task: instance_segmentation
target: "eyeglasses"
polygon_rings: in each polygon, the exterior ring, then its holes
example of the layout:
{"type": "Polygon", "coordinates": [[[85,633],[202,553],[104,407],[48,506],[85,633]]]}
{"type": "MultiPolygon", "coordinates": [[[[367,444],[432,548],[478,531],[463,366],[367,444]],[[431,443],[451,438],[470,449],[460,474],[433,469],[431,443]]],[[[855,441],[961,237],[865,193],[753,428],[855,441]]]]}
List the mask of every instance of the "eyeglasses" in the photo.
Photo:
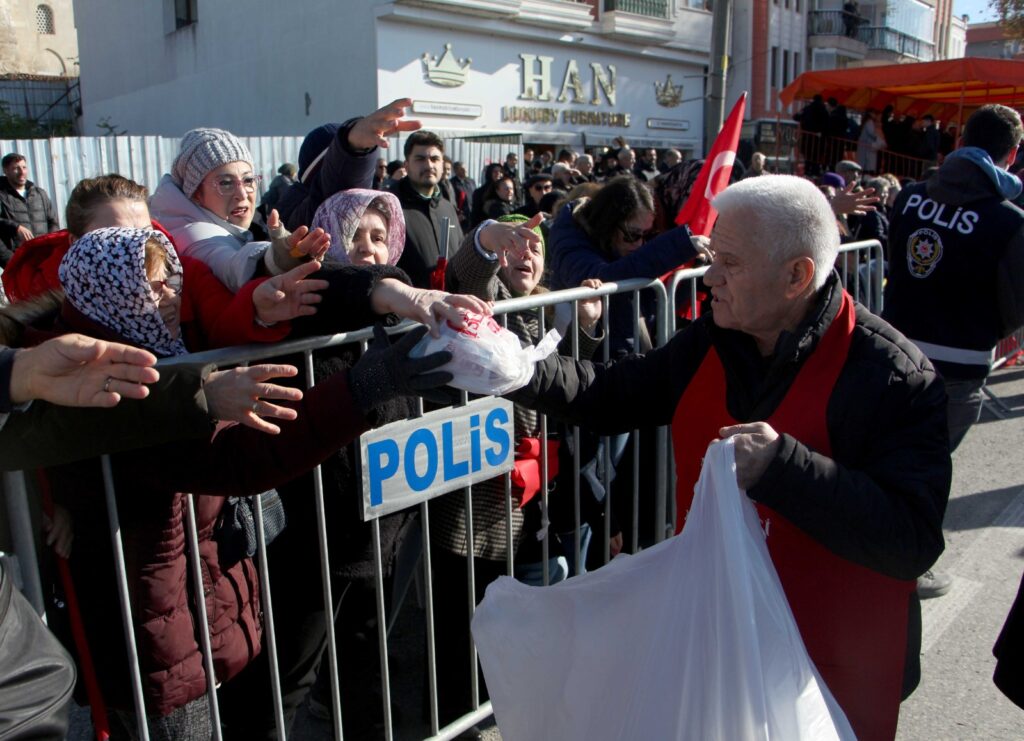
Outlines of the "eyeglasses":
{"type": "Polygon", "coordinates": [[[544,183],[539,183],[531,186],[531,190],[538,190],[546,193],[552,191],[553,187],[551,183],[546,182],[544,183]]]}
{"type": "Polygon", "coordinates": [[[178,273],[170,274],[163,280],[153,280],[149,281],[150,287],[154,296],[158,299],[162,297],[164,287],[170,289],[175,296],[181,295],[183,287],[183,275],[178,273]]]}
{"type": "Polygon", "coordinates": [[[625,226],[619,226],[618,229],[627,243],[635,243],[643,240],[644,231],[640,229],[631,229],[625,226]]]}
{"type": "Polygon", "coordinates": [[[240,184],[247,193],[254,193],[258,184],[262,181],[262,177],[258,175],[250,175],[240,179],[236,178],[226,177],[219,180],[215,183],[215,187],[218,193],[222,196],[229,196],[235,194],[240,184]]]}

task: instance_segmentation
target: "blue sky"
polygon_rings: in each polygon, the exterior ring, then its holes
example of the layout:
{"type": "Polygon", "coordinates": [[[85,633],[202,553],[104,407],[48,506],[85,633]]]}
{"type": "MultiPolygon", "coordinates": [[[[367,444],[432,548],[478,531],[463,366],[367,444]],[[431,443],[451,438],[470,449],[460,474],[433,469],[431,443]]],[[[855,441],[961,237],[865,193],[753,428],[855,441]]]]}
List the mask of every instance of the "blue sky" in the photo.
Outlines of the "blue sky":
{"type": "Polygon", "coordinates": [[[969,15],[971,23],[997,20],[996,14],[989,6],[988,0],[954,0],[953,10],[953,14],[959,17],[965,14],[969,15]]]}

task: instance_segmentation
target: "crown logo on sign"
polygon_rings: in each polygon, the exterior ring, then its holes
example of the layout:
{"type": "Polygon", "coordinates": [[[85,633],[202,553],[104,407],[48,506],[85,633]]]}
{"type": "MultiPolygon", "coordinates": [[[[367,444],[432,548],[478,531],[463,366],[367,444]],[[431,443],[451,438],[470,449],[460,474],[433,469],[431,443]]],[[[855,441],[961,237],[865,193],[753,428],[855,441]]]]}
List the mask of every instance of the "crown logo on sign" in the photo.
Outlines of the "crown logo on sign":
{"type": "Polygon", "coordinates": [[[668,108],[673,108],[678,106],[682,103],[683,85],[673,85],[670,73],[668,74],[664,83],[654,82],[657,103],[662,106],[668,108]]]}
{"type": "Polygon", "coordinates": [[[452,52],[452,43],[446,43],[444,52],[440,58],[431,56],[428,52],[423,54],[422,59],[426,79],[433,84],[443,87],[458,87],[465,83],[471,63],[470,57],[458,60],[452,52]]]}

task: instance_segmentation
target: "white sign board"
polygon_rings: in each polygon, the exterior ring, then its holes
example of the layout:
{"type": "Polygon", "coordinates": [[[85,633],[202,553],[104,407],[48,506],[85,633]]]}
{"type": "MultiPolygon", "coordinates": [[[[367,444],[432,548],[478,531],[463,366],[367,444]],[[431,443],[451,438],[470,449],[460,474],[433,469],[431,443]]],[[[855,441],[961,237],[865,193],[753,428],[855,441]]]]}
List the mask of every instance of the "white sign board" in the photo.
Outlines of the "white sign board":
{"type": "Polygon", "coordinates": [[[378,26],[377,84],[379,101],[408,97],[415,101],[413,111],[426,128],[459,129],[475,132],[522,132],[528,142],[533,135],[583,135],[588,142],[610,141],[618,135],[634,139],[651,135],[648,120],[672,119],[673,124],[657,128],[670,133],[660,135],[674,146],[692,147],[700,142],[692,130],[700,131],[704,101],[695,90],[703,73],[703,65],[652,57],[644,52],[626,53],[622,48],[596,47],[554,41],[541,35],[518,38],[458,29],[428,28],[410,23],[382,20],[378,26]]]}
{"type": "Polygon", "coordinates": [[[360,452],[364,520],[368,521],[409,507],[443,494],[502,474],[512,469],[514,464],[514,427],[512,402],[488,396],[460,407],[439,410],[415,419],[396,422],[370,431],[360,437],[360,452]]]}

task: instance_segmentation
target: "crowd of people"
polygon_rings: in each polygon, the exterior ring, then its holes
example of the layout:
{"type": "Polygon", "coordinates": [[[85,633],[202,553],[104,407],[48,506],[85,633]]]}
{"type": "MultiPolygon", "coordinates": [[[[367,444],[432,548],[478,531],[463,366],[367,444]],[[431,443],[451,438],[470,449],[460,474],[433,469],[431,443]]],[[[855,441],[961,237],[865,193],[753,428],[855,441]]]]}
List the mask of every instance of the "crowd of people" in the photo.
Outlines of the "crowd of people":
{"type": "Polygon", "coordinates": [[[817,94],[795,117],[800,129],[799,146],[810,173],[816,175],[835,166],[836,162],[852,158],[868,173],[892,172],[901,177],[918,178],[925,172],[941,163],[955,148],[958,137],[958,125],[956,121],[938,122],[931,113],[919,116],[897,113],[891,104],[880,110],[869,108],[854,116],[833,97],[825,99],[817,94]]]}
{"type": "MultiPolygon", "coordinates": [[[[220,722],[226,739],[278,737],[256,561],[253,500],[260,501],[273,592],[278,676],[286,729],[306,701],[313,713],[330,718],[330,680],[323,657],[333,619],[346,738],[379,738],[383,721],[375,582],[377,548],[388,594],[402,553],[417,546],[415,512],[386,515],[376,532],[362,520],[357,436],[368,429],[415,415],[415,397],[451,404],[446,351],[413,359],[410,349],[443,321],[461,327],[466,311],[489,315],[493,301],[635,278],[656,279],[681,267],[706,265],[704,311],[658,348],[653,295],[624,293],[560,305],[546,317],[564,336],[559,352],[540,362],[529,385],[513,393],[517,457],[508,509],[503,477],[475,485],[471,522],[460,491],[430,501],[438,702],[442,726],[471,710],[468,558],[478,600],[514,554],[515,577],[529,584],[555,583],[660,540],[649,496],[634,505],[632,469],[640,470],[640,492],[654,490],[654,430],[670,427],[677,472],[680,531],[708,442],[734,436],[738,482],[773,523],[768,543],[810,655],[860,738],[893,738],[900,705],[919,681],[920,602],[949,590],[950,578],[929,570],[943,549],[942,522],[951,481],[950,454],[978,416],[993,346],[1024,322],[1024,214],[1015,166],[1023,131],[1018,113],[998,105],[979,108],[934,173],[920,182],[879,171],[878,159],[819,159],[806,177],[770,174],[764,154],[754,153],[714,202],[719,218],[709,241],[673,223],[703,164],[670,149],[526,150],[485,167],[477,184],[463,163],[447,158],[444,140],[403,115],[411,100],[398,100],[366,116],[315,128],[265,191],[243,141],[219,128],[190,130],[155,192],[115,173],[81,180],[66,203],[66,230],[20,154],[6,155],[0,190],[3,287],[10,304],[0,310],[0,454],[6,470],[37,469],[47,542],[67,571],[52,570],[50,587],[83,630],[59,632],[83,680],[100,691],[88,701],[113,738],[132,738],[141,721],[154,739],[208,738],[212,720],[185,535],[192,492],[220,722]],[[188,352],[344,332],[378,325],[367,351],[354,342],[317,352],[310,389],[297,382],[296,357],[226,370],[188,363],[188,352]],[[121,622],[110,617],[118,600],[100,454],[110,454],[146,713],[137,718],[121,622]],[[887,262],[886,314],[876,317],[843,288],[837,268],[859,270],[837,254],[842,241],[879,239],[887,262]],[[321,465],[334,606],[322,598],[312,468],[321,465]],[[967,317],[948,298],[966,279],[987,301],[967,317]],[[383,329],[405,318],[425,325],[391,342],[383,329]],[[404,159],[388,162],[377,153],[401,132],[404,159]],[[546,500],[536,471],[541,448],[551,456],[546,500]],[[573,498],[572,455],[582,466],[579,504],[573,498]],[[545,440],[537,412],[550,416],[545,440]]],[[[66,697],[76,677],[73,666],[44,630],[34,644],[50,658],[39,681],[66,697]]],[[[1001,640],[1004,691],[1022,702],[1020,614],[1001,640]]],[[[541,339],[540,314],[531,309],[506,315],[507,326],[526,345],[541,339]]],[[[859,136],[877,154],[889,120],[865,113],[859,136]]],[[[64,709],[52,705],[38,728],[59,738],[64,709]]]]}

